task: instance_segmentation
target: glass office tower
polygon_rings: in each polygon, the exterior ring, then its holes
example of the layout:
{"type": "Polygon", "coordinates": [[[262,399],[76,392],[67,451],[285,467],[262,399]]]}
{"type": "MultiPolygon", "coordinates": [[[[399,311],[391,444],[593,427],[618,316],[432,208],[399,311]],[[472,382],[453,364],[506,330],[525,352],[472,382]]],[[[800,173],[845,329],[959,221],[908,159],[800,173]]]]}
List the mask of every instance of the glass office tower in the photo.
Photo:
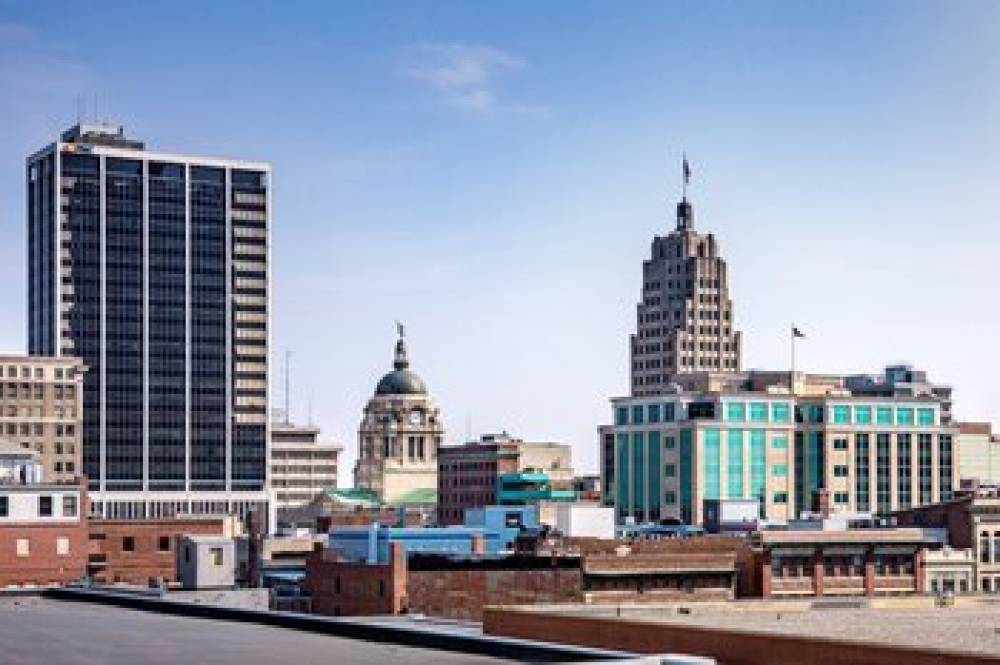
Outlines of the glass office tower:
{"type": "Polygon", "coordinates": [[[265,508],[267,496],[270,166],[264,163],[147,152],[143,143],[127,138],[120,126],[81,123],[27,160],[29,353],[38,355],[79,356],[86,366],[83,402],[83,462],[95,515],[137,519],[187,513],[245,512],[252,507],[265,508]]]}

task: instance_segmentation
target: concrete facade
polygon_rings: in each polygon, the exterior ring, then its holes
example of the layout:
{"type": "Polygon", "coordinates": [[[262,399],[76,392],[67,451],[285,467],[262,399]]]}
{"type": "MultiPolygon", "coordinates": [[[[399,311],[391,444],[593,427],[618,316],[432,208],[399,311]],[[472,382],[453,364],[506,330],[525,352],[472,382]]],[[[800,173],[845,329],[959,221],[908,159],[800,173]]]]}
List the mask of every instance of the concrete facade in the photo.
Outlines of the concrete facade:
{"type": "Polygon", "coordinates": [[[177,578],[184,590],[215,589],[233,588],[235,584],[236,562],[236,551],[234,538],[220,535],[185,535],[178,538],[176,560],[177,578]]]}
{"type": "Polygon", "coordinates": [[[991,423],[980,423],[959,423],[958,447],[960,452],[959,474],[963,485],[996,484],[1000,483],[1000,437],[994,436],[991,423]]]}
{"type": "Polygon", "coordinates": [[[0,355],[0,440],[37,453],[43,468],[43,477],[47,482],[70,483],[83,474],[82,455],[82,388],[85,369],[79,359],[71,357],[52,357],[0,355]]]}
{"type": "Polygon", "coordinates": [[[384,503],[436,503],[438,451],[443,439],[444,429],[439,409],[428,393],[422,380],[410,370],[404,338],[401,334],[397,342],[394,363],[394,371],[383,377],[365,408],[358,434],[358,458],[354,473],[355,487],[370,490],[384,503]]]}
{"type": "Polygon", "coordinates": [[[304,506],[316,498],[324,490],[337,487],[338,462],[342,447],[332,443],[320,442],[320,428],[299,426],[289,423],[272,423],[270,433],[271,438],[270,483],[275,495],[275,505],[280,515],[289,509],[304,506]]]}

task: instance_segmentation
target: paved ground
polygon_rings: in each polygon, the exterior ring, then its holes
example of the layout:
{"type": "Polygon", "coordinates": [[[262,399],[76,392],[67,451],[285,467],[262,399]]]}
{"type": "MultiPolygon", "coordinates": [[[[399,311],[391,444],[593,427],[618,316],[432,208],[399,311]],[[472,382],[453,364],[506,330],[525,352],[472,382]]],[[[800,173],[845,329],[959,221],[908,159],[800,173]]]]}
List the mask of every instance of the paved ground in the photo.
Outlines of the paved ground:
{"type": "Polygon", "coordinates": [[[425,663],[485,665],[509,661],[480,656],[375,643],[252,624],[180,617],[94,604],[59,601],[34,597],[0,598],[0,660],[5,665],[176,665],[180,663],[197,663],[201,665],[252,665],[256,663],[294,663],[298,665],[354,665],[401,665],[425,663]]]}

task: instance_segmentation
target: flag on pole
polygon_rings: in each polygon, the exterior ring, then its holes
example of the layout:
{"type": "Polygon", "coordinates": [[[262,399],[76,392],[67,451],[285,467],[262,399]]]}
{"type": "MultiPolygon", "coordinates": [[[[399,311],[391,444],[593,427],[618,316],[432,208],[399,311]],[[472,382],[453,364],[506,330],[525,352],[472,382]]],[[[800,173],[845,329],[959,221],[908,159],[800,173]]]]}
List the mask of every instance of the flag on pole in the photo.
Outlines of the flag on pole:
{"type": "Polygon", "coordinates": [[[793,326],[792,327],[792,334],[793,338],[805,338],[806,336],[805,334],[800,331],[797,327],[793,326]]]}

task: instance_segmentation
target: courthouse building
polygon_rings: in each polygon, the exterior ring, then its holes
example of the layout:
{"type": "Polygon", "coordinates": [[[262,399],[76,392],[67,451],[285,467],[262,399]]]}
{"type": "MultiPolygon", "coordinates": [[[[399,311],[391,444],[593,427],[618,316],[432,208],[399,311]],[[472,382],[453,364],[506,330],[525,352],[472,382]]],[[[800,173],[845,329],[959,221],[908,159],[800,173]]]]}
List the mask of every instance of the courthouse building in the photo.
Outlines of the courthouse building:
{"type": "Polygon", "coordinates": [[[762,518],[787,521],[812,508],[818,490],[828,490],[833,510],[882,514],[951,499],[959,483],[956,444],[958,428],[950,422],[949,405],[931,390],[893,390],[894,367],[877,380],[783,372],[708,373],[679,376],[668,394],[612,398],[613,425],[601,429],[603,502],[615,506],[618,521],[653,522],[667,519],[692,524],[702,524],[705,499],[758,499],[762,518]]]}

